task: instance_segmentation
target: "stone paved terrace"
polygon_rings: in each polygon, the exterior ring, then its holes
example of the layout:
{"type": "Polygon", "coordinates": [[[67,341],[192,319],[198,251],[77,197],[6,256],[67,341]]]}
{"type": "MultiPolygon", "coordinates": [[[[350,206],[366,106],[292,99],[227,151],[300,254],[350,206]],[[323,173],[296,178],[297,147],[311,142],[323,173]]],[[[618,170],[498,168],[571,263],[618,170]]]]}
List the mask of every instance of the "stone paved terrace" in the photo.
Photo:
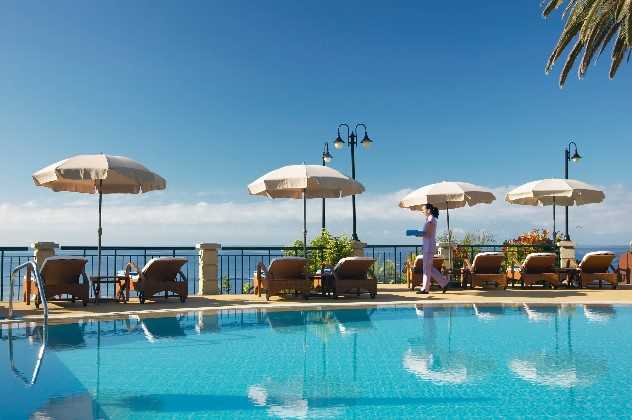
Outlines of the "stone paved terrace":
{"type": "MultiPolygon", "coordinates": [[[[98,305],[92,303],[84,308],[81,303],[61,302],[49,302],[49,315],[51,322],[62,322],[80,318],[111,317],[123,317],[133,314],[165,314],[173,312],[228,309],[274,308],[279,309],[303,309],[327,307],[345,307],[375,305],[409,305],[419,303],[430,304],[509,304],[532,303],[620,304],[632,304],[632,289],[556,289],[513,289],[503,290],[485,289],[465,290],[455,289],[443,294],[434,291],[428,295],[418,295],[401,285],[380,285],[377,299],[372,299],[367,295],[356,297],[341,297],[337,300],[315,296],[306,301],[301,298],[285,298],[273,297],[268,303],[265,298],[254,295],[230,295],[192,296],[183,304],[176,297],[168,300],[160,298],[155,302],[149,301],[142,305],[133,297],[129,303],[103,302],[98,305]]],[[[28,306],[20,302],[15,305],[15,319],[38,321],[42,319],[42,310],[35,310],[34,305],[28,306]]],[[[8,302],[0,302],[0,323],[8,322],[5,318],[8,306],[8,302]]]]}

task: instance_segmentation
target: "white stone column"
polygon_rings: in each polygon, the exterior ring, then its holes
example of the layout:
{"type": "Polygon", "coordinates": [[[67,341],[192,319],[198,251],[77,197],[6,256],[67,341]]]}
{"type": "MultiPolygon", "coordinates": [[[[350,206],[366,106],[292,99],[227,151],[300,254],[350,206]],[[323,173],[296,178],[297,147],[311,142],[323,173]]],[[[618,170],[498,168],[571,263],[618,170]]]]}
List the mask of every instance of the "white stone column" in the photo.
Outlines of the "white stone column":
{"type": "Polygon", "coordinates": [[[367,244],[360,241],[357,241],[353,240],[352,243],[353,252],[353,256],[360,257],[366,256],[364,250],[367,244]]]}
{"type": "Polygon", "coordinates": [[[572,267],[576,267],[576,244],[574,241],[570,241],[562,240],[557,243],[560,251],[560,267],[563,268],[572,267]]]}
{"type": "Polygon", "coordinates": [[[198,280],[198,295],[208,295],[219,294],[218,281],[218,265],[220,244],[212,243],[201,243],[196,245],[196,249],[198,250],[198,269],[199,273],[198,280]]]}
{"type": "Polygon", "coordinates": [[[53,242],[36,242],[30,245],[34,253],[35,262],[39,270],[46,258],[50,257],[55,255],[55,249],[59,248],[59,245],[53,242]]]}

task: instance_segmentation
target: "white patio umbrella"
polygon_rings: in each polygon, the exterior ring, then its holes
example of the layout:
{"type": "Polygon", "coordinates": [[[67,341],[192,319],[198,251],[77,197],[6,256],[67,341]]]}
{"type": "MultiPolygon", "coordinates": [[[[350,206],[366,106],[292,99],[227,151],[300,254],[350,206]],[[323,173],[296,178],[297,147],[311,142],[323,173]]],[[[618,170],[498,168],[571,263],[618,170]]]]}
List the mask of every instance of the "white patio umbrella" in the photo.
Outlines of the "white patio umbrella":
{"type": "Polygon", "coordinates": [[[251,195],[265,196],[271,198],[282,198],[303,199],[304,255],[307,256],[306,247],[307,236],[306,217],[306,200],[312,198],[336,198],[360,194],[365,190],[362,184],[329,167],[318,165],[307,165],[303,164],[285,166],[267,173],[248,185],[248,190],[251,195]]]}
{"type": "MultiPolygon", "coordinates": [[[[493,193],[486,188],[465,182],[455,182],[443,181],[443,182],[427,185],[411,192],[401,199],[398,207],[407,208],[414,211],[419,210],[426,204],[431,204],[441,210],[446,210],[446,218],[448,229],[448,244],[451,245],[451,235],[450,226],[449,209],[453,209],[468,206],[472,207],[478,204],[491,204],[496,198],[493,193]]],[[[451,249],[449,255],[451,260],[451,249]]]]}
{"type": "Polygon", "coordinates": [[[166,180],[139,163],[126,157],[101,154],[91,154],[74,156],[52,164],[36,172],[32,175],[35,185],[49,188],[56,192],[64,191],[94,194],[99,193],[98,208],[98,275],[100,275],[101,264],[102,220],[102,195],[114,193],[130,193],[134,194],[143,193],[155,190],[162,190],[166,188],[166,180]]]}
{"type": "Polygon", "coordinates": [[[505,197],[505,201],[514,204],[537,206],[553,206],[553,233],[555,236],[556,228],[555,205],[568,206],[578,206],[582,205],[602,202],[605,198],[605,194],[598,188],[578,180],[552,178],[554,179],[545,179],[528,182],[508,192],[505,197]]]}

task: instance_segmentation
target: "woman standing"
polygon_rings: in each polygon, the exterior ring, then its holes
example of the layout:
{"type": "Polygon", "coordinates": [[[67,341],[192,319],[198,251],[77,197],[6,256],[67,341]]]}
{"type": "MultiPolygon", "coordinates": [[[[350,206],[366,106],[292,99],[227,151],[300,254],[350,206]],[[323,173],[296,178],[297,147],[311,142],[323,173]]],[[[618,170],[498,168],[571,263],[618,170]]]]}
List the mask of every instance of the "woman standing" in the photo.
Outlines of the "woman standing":
{"type": "Polygon", "coordinates": [[[433,260],[436,250],[436,239],[437,221],[439,214],[439,210],[431,204],[427,204],[421,209],[426,218],[426,222],[423,231],[420,233],[423,238],[423,281],[421,291],[417,293],[426,294],[430,293],[431,279],[433,278],[441,287],[444,294],[448,286],[448,279],[433,266],[433,260]]]}

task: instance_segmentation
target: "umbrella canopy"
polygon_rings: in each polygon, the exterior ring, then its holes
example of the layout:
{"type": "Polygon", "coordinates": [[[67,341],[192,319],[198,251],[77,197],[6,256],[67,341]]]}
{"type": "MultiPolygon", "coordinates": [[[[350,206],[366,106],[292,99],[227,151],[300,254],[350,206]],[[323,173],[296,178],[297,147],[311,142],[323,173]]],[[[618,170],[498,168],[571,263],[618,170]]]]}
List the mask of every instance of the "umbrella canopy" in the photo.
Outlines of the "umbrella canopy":
{"type": "Polygon", "coordinates": [[[505,197],[505,201],[514,204],[537,206],[553,206],[553,235],[555,240],[556,222],[555,206],[576,206],[588,204],[599,203],[605,199],[605,194],[597,188],[581,181],[570,179],[562,179],[555,178],[551,179],[545,179],[528,182],[508,192],[505,197]]]}
{"type": "Polygon", "coordinates": [[[586,183],[577,180],[569,179],[544,179],[526,183],[508,192],[505,197],[506,201],[512,204],[516,204],[538,206],[556,205],[567,206],[576,206],[602,202],[606,195],[599,189],[586,183]]]}
{"type": "Polygon", "coordinates": [[[421,210],[422,206],[426,204],[431,204],[439,209],[445,210],[480,204],[491,204],[496,198],[492,192],[482,187],[472,184],[464,182],[453,182],[443,181],[443,182],[427,185],[411,192],[400,201],[399,206],[403,208],[408,208],[411,210],[421,210]]]}
{"type": "Polygon", "coordinates": [[[358,182],[329,167],[317,165],[306,165],[290,165],[271,171],[249,184],[248,188],[250,195],[260,195],[272,198],[291,198],[295,199],[308,198],[337,198],[352,195],[356,195],[364,192],[364,187],[358,182]]]}
{"type": "Polygon", "coordinates": [[[126,157],[101,154],[92,155],[78,155],[52,164],[34,173],[33,178],[35,185],[47,187],[55,191],[67,191],[93,194],[98,192],[103,194],[118,193],[137,193],[166,189],[166,180],[154,173],[139,163],[126,157]]]}
{"type": "Polygon", "coordinates": [[[94,194],[99,193],[98,216],[98,275],[100,275],[102,230],[101,226],[102,206],[102,195],[114,193],[130,193],[137,194],[166,188],[166,180],[139,163],[126,157],[101,154],[92,154],[90,155],[77,155],[52,164],[36,172],[32,175],[35,185],[49,188],[56,192],[64,191],[94,194]]]}

